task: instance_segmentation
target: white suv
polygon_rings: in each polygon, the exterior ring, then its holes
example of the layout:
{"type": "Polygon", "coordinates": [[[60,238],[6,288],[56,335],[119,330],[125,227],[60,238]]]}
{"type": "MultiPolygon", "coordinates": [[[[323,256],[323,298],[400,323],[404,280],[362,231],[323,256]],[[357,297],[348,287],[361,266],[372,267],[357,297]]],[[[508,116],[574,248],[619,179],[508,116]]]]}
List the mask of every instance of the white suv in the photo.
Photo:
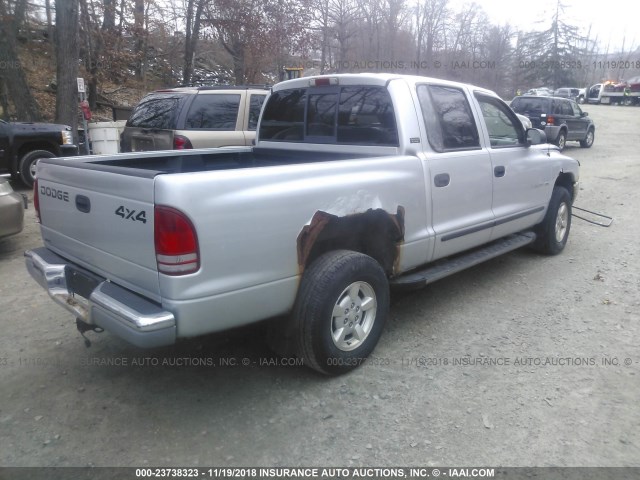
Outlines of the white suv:
{"type": "Polygon", "coordinates": [[[255,137],[255,132],[260,112],[265,99],[269,92],[268,87],[182,87],[156,91],[147,95],[134,109],[121,136],[121,152],[139,151],[182,149],[251,145],[255,137]]]}

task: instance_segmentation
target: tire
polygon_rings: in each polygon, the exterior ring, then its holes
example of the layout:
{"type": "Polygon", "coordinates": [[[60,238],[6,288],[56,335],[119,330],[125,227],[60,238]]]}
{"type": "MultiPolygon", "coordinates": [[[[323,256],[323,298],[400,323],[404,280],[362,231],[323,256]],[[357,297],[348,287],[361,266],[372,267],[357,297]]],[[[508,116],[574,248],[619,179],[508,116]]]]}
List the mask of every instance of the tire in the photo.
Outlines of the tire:
{"type": "Polygon", "coordinates": [[[578,103],[580,104],[584,104],[585,102],[585,98],[583,96],[579,96],[581,97],[578,97],[578,103]]]}
{"type": "Polygon", "coordinates": [[[580,146],[583,148],[589,148],[593,145],[595,133],[594,134],[594,129],[590,128],[587,133],[585,139],[580,141],[580,146]]]}
{"type": "Polygon", "coordinates": [[[566,188],[560,186],[556,186],[553,191],[546,215],[543,221],[536,227],[535,231],[537,238],[532,247],[539,252],[550,255],[555,255],[560,253],[564,248],[567,242],[571,225],[571,197],[566,188]]]}
{"type": "Polygon", "coordinates": [[[35,150],[26,153],[20,160],[19,167],[20,178],[25,185],[32,188],[35,178],[35,167],[39,158],[53,158],[57,156],[47,150],[35,150]]]}
{"type": "Polygon", "coordinates": [[[566,140],[567,136],[565,131],[561,131],[558,136],[555,144],[559,147],[560,151],[563,151],[566,145],[566,140]]]}
{"type": "Polygon", "coordinates": [[[352,251],[340,250],[327,253],[318,258],[304,273],[292,314],[295,327],[297,353],[306,365],[323,374],[336,375],[348,372],[361,364],[374,349],[381,335],[389,308],[389,284],[383,268],[372,257],[352,251]]]}

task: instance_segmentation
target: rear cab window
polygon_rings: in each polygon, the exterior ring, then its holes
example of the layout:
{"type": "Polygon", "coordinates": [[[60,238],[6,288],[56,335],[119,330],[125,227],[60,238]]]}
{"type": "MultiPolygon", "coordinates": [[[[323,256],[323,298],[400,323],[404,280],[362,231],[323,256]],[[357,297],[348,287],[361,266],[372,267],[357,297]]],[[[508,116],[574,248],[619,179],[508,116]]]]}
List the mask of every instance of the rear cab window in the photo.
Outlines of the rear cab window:
{"type": "Polygon", "coordinates": [[[463,90],[455,87],[436,85],[429,85],[423,84],[417,86],[417,94],[420,104],[430,146],[437,152],[444,152],[461,150],[480,149],[480,144],[478,130],[469,103],[463,90]]]}
{"type": "Polygon", "coordinates": [[[386,88],[374,86],[328,86],[285,90],[273,93],[266,105],[261,124],[260,140],[314,143],[330,143],[358,145],[398,146],[398,137],[392,101],[386,88]]]}

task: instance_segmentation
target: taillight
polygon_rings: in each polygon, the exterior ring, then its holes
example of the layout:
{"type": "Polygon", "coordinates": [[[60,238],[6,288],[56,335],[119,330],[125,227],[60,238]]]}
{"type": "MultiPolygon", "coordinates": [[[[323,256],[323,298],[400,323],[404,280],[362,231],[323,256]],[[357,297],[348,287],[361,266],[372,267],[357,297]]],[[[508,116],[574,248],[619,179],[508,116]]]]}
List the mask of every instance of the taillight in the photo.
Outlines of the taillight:
{"type": "Polygon", "coordinates": [[[193,148],[191,143],[189,139],[183,136],[179,135],[175,135],[174,138],[174,149],[176,150],[191,149],[193,148]]]}
{"type": "Polygon", "coordinates": [[[555,121],[553,116],[548,116],[547,119],[547,125],[554,125],[554,121],[555,121]]]}
{"type": "Polygon", "coordinates": [[[37,223],[41,223],[40,214],[39,202],[38,187],[38,181],[39,180],[35,179],[33,187],[33,201],[36,218],[37,223]]]}
{"type": "Polygon", "coordinates": [[[168,275],[183,275],[193,273],[199,269],[199,254],[197,236],[194,226],[184,213],[172,208],[163,206],[156,206],[154,214],[154,234],[156,255],[158,271],[168,275]]]}

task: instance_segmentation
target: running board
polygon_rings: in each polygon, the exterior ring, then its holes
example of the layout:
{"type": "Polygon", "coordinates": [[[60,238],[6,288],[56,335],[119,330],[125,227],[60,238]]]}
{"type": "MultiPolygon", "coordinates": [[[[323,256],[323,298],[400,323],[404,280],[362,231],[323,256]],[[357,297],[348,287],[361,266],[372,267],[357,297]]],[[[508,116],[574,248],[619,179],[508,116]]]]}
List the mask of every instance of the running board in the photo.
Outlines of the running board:
{"type": "Polygon", "coordinates": [[[535,242],[536,234],[532,232],[523,232],[508,236],[466,253],[436,261],[424,269],[411,272],[391,280],[391,285],[395,287],[421,287],[453,274],[491,259],[535,242]]]}

